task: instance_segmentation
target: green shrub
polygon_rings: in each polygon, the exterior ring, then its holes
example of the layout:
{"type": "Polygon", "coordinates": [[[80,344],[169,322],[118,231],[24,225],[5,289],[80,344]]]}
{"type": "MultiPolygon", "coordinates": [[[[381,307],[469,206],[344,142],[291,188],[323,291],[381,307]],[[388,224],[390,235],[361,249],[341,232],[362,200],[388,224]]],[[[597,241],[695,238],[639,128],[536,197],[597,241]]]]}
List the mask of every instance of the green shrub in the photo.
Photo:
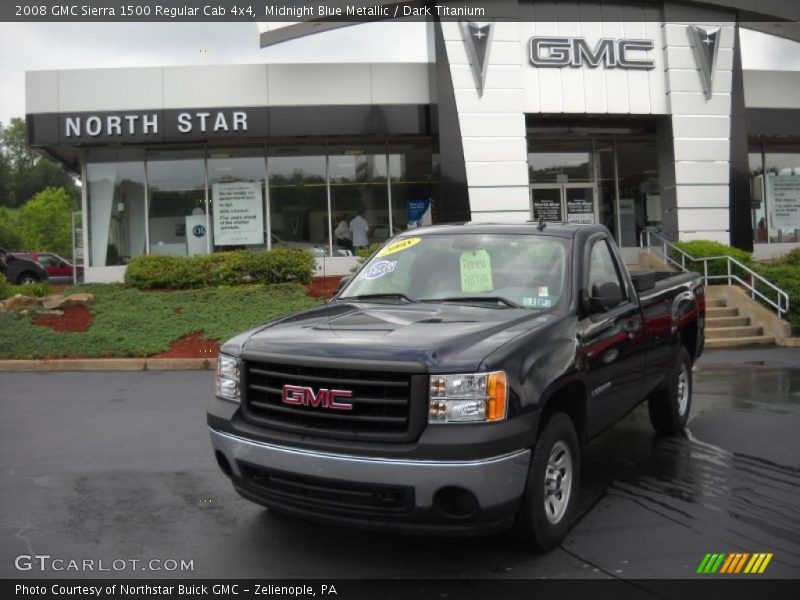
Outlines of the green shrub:
{"type": "Polygon", "coordinates": [[[133,258],[126,269],[125,282],[127,286],[143,289],[190,289],[208,286],[233,285],[250,282],[267,283],[280,283],[295,282],[305,284],[312,282],[316,261],[311,253],[302,249],[275,248],[270,250],[258,251],[241,250],[188,257],[160,256],[141,256],[133,258]]]}
{"type": "Polygon", "coordinates": [[[36,297],[44,297],[52,294],[52,289],[49,283],[43,282],[27,285],[13,285],[9,283],[4,275],[0,272],[0,300],[12,297],[17,294],[36,297]]]}
{"type": "Polygon", "coordinates": [[[779,266],[800,266],[800,248],[796,248],[791,251],[777,260],[771,263],[772,265],[779,266]]]}
{"type": "MultiPolygon", "coordinates": [[[[759,274],[784,291],[789,295],[789,313],[784,317],[791,323],[794,335],[800,335],[800,264],[795,265],[774,265],[762,266],[757,269],[759,274]]],[[[757,284],[757,289],[770,299],[775,299],[775,292],[770,288],[761,284],[757,284]]]]}
{"type": "Polygon", "coordinates": [[[359,248],[355,251],[355,255],[357,258],[356,264],[351,268],[351,272],[354,273],[358,271],[361,267],[377,250],[381,248],[384,244],[379,241],[368,246],[359,248]]]}
{"type": "MultiPolygon", "coordinates": [[[[749,252],[717,242],[708,240],[696,240],[692,241],[680,242],[675,243],[676,246],[691,256],[697,258],[720,256],[729,256],[751,268],[753,264],[752,256],[749,252]]],[[[727,275],[728,271],[727,260],[722,259],[708,262],[708,276],[727,275]]],[[[704,271],[703,262],[686,261],[686,266],[689,270],[696,271],[702,274],[704,271]]],[[[732,272],[742,277],[745,275],[734,266],[732,272]]],[[[672,257],[680,263],[682,257],[674,252],[672,257]]],[[[723,280],[715,280],[719,283],[723,280]]]]}

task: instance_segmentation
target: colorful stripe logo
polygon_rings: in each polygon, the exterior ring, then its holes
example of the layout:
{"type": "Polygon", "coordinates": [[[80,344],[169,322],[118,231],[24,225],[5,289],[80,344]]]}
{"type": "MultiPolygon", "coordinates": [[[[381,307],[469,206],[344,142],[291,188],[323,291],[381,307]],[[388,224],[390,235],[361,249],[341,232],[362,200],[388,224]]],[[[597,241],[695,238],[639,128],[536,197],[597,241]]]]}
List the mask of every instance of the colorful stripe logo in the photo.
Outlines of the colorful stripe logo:
{"type": "Polygon", "coordinates": [[[762,574],[773,557],[773,553],[707,553],[696,570],[697,574],[762,574]]]}

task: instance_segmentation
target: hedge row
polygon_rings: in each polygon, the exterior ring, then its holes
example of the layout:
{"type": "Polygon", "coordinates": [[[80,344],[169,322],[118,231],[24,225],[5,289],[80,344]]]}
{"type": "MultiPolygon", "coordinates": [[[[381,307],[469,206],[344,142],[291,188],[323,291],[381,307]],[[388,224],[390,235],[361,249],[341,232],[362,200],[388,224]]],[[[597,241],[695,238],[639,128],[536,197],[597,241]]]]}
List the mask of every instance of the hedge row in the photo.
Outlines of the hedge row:
{"type": "MultiPolygon", "coordinates": [[[[675,242],[676,246],[691,256],[698,258],[717,256],[729,256],[753,269],[753,258],[749,252],[714,241],[704,240],[695,240],[684,242],[675,242]]],[[[728,264],[726,259],[708,262],[708,276],[727,275],[728,264]]],[[[703,262],[686,261],[686,266],[689,270],[696,271],[702,274],[704,270],[703,262]]],[[[681,256],[674,252],[673,259],[681,262],[681,256]]]]}
{"type": "Polygon", "coordinates": [[[256,251],[243,250],[185,257],[148,255],[135,257],[129,263],[125,273],[125,285],[140,289],[190,289],[221,285],[234,285],[254,282],[271,284],[293,282],[305,284],[311,283],[315,269],[315,260],[311,253],[302,249],[275,248],[270,250],[256,251]]]}

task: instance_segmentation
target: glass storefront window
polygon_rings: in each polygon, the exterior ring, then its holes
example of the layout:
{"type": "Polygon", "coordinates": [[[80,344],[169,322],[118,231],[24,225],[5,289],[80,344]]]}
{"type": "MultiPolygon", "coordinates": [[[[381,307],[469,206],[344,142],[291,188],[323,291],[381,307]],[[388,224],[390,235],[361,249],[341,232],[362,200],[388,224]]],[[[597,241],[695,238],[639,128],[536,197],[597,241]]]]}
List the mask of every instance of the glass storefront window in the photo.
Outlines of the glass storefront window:
{"type": "Polygon", "coordinates": [[[765,168],[764,191],[767,214],[768,240],[774,243],[797,243],[800,239],[800,144],[781,144],[767,142],[765,148],[765,168]]]}
{"type": "Polygon", "coordinates": [[[432,198],[433,194],[432,177],[432,148],[428,142],[415,143],[392,145],[389,150],[389,161],[391,185],[392,225],[394,234],[413,227],[432,224],[432,198]]]}
{"type": "Polygon", "coordinates": [[[615,148],[613,141],[597,141],[595,148],[595,169],[599,206],[598,211],[599,223],[607,227],[614,237],[617,238],[616,199],[616,181],[615,148]]]}
{"type": "MultiPolygon", "coordinates": [[[[244,247],[249,248],[266,248],[268,225],[266,217],[268,213],[265,190],[266,170],[264,148],[210,149],[208,153],[209,216],[208,223],[210,245],[217,251],[244,247]]],[[[204,228],[195,226],[192,232],[193,237],[198,237],[197,233],[204,233],[204,228]]]]}
{"type": "Polygon", "coordinates": [[[389,142],[350,142],[338,140],[316,145],[299,145],[286,140],[285,145],[217,148],[202,150],[110,150],[90,151],[87,163],[87,182],[90,266],[125,265],[131,256],[146,254],[185,256],[242,248],[288,247],[309,249],[315,256],[352,256],[354,232],[350,222],[358,216],[361,227],[358,241],[366,245],[383,241],[407,228],[431,223],[435,155],[430,140],[400,139],[389,142]]]}
{"type": "Polygon", "coordinates": [[[143,157],[135,161],[136,154],[105,152],[89,153],[86,169],[87,173],[89,265],[95,267],[121,265],[127,264],[130,258],[145,253],[146,228],[145,224],[146,206],[145,171],[143,157]]]}
{"type": "MultiPolygon", "coordinates": [[[[356,249],[387,240],[392,234],[390,230],[389,205],[387,181],[387,157],[385,145],[367,145],[354,143],[329,145],[329,168],[332,218],[334,230],[344,229],[343,220],[348,220],[351,236],[352,248],[356,249]]],[[[334,250],[347,250],[347,237],[335,236],[334,250]]]]}
{"type": "Polygon", "coordinates": [[[183,256],[208,253],[207,243],[195,243],[192,231],[198,222],[207,222],[206,213],[206,178],[204,157],[202,152],[174,151],[152,152],[147,155],[147,180],[149,192],[149,254],[183,256]]]}
{"type": "Polygon", "coordinates": [[[528,159],[530,183],[570,183],[591,182],[594,178],[592,166],[592,140],[552,140],[528,139],[528,159]]]}
{"type": "Polygon", "coordinates": [[[317,256],[325,256],[329,250],[329,227],[326,176],[326,157],[324,147],[286,146],[282,147],[270,147],[267,163],[269,187],[269,199],[271,231],[271,246],[276,247],[297,247],[309,249],[317,256]]]}
{"type": "Polygon", "coordinates": [[[754,238],[754,243],[768,243],[767,214],[764,196],[764,188],[762,144],[758,142],[749,144],[748,159],[749,163],[750,183],[751,201],[754,238]]]}
{"type": "Polygon", "coordinates": [[[619,140],[616,144],[618,172],[620,240],[622,247],[638,246],[642,230],[648,226],[657,226],[661,224],[663,217],[661,202],[657,144],[654,140],[628,141],[619,140]]]}

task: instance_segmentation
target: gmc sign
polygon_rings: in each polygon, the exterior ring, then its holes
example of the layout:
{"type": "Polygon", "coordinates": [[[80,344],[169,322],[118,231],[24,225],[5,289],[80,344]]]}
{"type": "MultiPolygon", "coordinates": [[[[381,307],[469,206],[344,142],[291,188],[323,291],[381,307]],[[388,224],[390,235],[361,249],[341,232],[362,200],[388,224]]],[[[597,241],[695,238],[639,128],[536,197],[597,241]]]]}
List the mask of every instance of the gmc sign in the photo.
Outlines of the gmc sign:
{"type": "Polygon", "coordinates": [[[586,40],[580,37],[532,37],[529,43],[530,62],[537,67],[552,67],[559,68],[566,67],[579,68],[585,66],[591,68],[601,67],[627,69],[650,70],[655,68],[655,61],[644,58],[632,58],[628,53],[651,51],[654,47],[654,41],[644,39],[621,39],[601,38],[595,47],[591,48],[586,40]]]}
{"type": "Polygon", "coordinates": [[[315,394],[313,388],[301,386],[288,385],[284,385],[282,389],[282,402],[286,404],[300,406],[308,406],[336,410],[345,410],[349,411],[353,410],[353,405],[349,402],[338,400],[341,398],[352,398],[353,394],[352,391],[320,388],[315,394]]]}

